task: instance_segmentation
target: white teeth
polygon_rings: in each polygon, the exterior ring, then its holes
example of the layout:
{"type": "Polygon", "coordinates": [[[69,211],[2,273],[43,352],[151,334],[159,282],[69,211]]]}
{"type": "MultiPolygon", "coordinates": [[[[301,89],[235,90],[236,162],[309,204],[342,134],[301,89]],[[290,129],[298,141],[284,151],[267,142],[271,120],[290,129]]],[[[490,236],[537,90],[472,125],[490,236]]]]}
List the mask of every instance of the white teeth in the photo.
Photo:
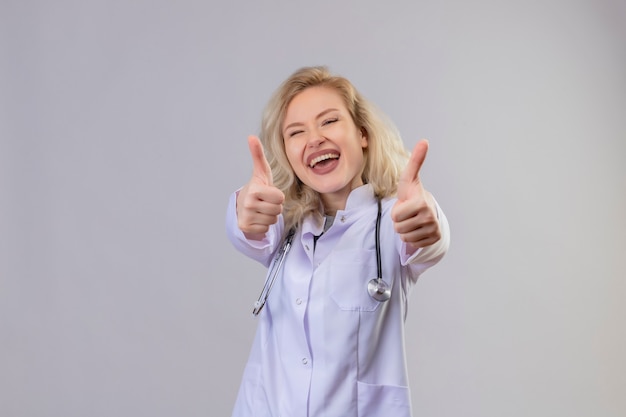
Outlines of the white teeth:
{"type": "Polygon", "coordinates": [[[326,153],[328,154],[321,155],[313,159],[310,163],[310,167],[312,168],[318,163],[325,160],[334,158],[338,158],[338,155],[334,153],[326,153]]]}

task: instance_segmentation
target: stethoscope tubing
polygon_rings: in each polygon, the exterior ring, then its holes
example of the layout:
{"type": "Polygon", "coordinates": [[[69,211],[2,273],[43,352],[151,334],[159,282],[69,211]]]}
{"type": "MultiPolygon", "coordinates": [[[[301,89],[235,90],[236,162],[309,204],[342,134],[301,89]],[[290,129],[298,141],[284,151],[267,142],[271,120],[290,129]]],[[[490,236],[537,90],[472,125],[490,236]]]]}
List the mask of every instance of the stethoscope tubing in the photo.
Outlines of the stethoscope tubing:
{"type": "MultiPolygon", "coordinates": [[[[369,295],[374,299],[380,302],[387,301],[390,297],[391,288],[382,278],[381,246],[380,243],[380,228],[382,213],[382,208],[381,199],[377,198],[377,216],[375,230],[375,246],[377,262],[377,277],[369,281],[367,288],[369,295]]],[[[295,228],[292,228],[286,237],[283,246],[272,262],[270,272],[260,295],[254,304],[253,315],[256,316],[261,312],[266,303],[270,293],[274,285],[279,272],[282,268],[287,254],[290,250],[295,233],[295,228]]]]}
{"type": "Polygon", "coordinates": [[[257,316],[263,308],[275,283],[277,276],[283,265],[287,254],[290,250],[295,232],[295,228],[291,228],[280,251],[274,259],[272,263],[270,274],[264,285],[262,291],[257,300],[254,304],[253,315],[257,316]]]}
{"type": "Polygon", "coordinates": [[[391,288],[382,278],[381,252],[380,243],[380,229],[382,209],[381,204],[381,198],[377,199],[378,208],[375,233],[376,252],[377,264],[377,278],[372,279],[368,282],[367,287],[368,294],[375,300],[381,302],[387,301],[391,296],[391,288]]]}

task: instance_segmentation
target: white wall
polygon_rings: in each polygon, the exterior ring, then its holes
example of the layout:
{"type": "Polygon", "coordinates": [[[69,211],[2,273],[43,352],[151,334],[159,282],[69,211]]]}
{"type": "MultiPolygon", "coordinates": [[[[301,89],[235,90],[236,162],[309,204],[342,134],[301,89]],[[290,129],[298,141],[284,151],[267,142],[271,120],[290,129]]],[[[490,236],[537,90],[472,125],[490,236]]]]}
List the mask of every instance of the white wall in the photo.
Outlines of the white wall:
{"type": "Polygon", "coordinates": [[[301,65],[324,64],[349,78],[397,123],[409,148],[422,136],[432,141],[423,179],[447,212],[453,232],[452,248],[442,263],[424,275],[412,297],[408,329],[414,407],[418,416],[520,416],[626,416],[625,306],[626,198],[626,8],[622,0],[466,1],[240,1],[148,0],[38,1],[0,1],[0,415],[10,417],[227,416],[230,412],[256,324],[249,312],[262,283],[263,269],[232,250],[224,234],[225,205],[230,192],[247,180],[251,171],[245,136],[257,131],[262,107],[280,81],[301,65]]]}

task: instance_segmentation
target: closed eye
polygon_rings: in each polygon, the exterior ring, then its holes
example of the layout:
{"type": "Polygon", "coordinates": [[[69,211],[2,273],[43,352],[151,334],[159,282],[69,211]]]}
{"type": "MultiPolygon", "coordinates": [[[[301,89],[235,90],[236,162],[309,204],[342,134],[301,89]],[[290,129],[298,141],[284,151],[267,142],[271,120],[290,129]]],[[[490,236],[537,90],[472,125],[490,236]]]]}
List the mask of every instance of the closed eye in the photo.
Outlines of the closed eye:
{"type": "Polygon", "coordinates": [[[334,117],[336,118],[332,118],[324,120],[322,123],[323,127],[325,125],[331,124],[338,121],[338,118],[334,117]]]}
{"type": "Polygon", "coordinates": [[[293,131],[288,133],[289,138],[290,137],[293,137],[303,132],[302,130],[295,130],[293,131]]]}

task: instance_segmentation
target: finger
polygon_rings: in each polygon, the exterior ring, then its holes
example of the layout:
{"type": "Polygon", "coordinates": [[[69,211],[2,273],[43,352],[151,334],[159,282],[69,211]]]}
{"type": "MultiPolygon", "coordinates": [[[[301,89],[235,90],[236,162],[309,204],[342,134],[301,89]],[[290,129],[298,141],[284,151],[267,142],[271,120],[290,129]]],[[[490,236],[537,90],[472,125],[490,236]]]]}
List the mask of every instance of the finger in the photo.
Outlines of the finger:
{"type": "Polygon", "coordinates": [[[257,232],[261,232],[260,228],[269,226],[278,222],[278,216],[272,216],[260,215],[258,214],[250,218],[244,218],[240,219],[239,223],[239,227],[246,232],[251,232],[255,233],[257,232]]]}
{"type": "Polygon", "coordinates": [[[251,213],[269,215],[274,216],[278,216],[282,211],[282,203],[284,199],[282,195],[270,195],[265,198],[265,200],[261,200],[256,197],[252,199],[247,200],[243,201],[241,207],[251,213]]]}
{"type": "Polygon", "coordinates": [[[279,205],[283,203],[285,198],[284,193],[277,188],[271,185],[259,184],[252,182],[243,187],[239,195],[242,197],[238,199],[238,202],[243,202],[244,205],[248,205],[255,204],[260,201],[266,202],[279,205]]]}
{"type": "Polygon", "coordinates": [[[437,223],[427,223],[415,229],[408,228],[406,232],[398,232],[399,235],[402,241],[409,243],[416,247],[422,247],[427,246],[437,241],[441,238],[441,232],[437,223]]]}
{"type": "Polygon", "coordinates": [[[252,135],[248,137],[248,144],[253,164],[253,177],[257,178],[263,183],[267,185],[273,185],[272,175],[270,166],[264,154],[263,147],[258,137],[252,135]]]}
{"type": "Polygon", "coordinates": [[[438,222],[436,218],[429,213],[421,213],[420,215],[415,217],[398,222],[394,222],[394,229],[398,234],[405,235],[420,230],[425,230],[433,228],[438,228],[438,222]]]}
{"type": "Polygon", "coordinates": [[[424,208],[418,204],[409,204],[409,202],[402,201],[398,201],[393,207],[391,213],[391,217],[395,224],[415,217],[418,215],[419,211],[424,208]]]}
{"type": "Polygon", "coordinates": [[[424,162],[429,146],[429,142],[425,139],[418,142],[415,146],[410,157],[409,162],[404,172],[403,171],[402,179],[408,182],[419,180],[419,172],[424,162]]]}
{"type": "Polygon", "coordinates": [[[419,173],[426,157],[429,146],[428,140],[423,139],[416,144],[412,152],[408,163],[400,178],[398,186],[398,197],[401,201],[408,197],[408,186],[415,182],[419,183],[419,173]]]}
{"type": "Polygon", "coordinates": [[[247,236],[255,240],[262,240],[265,234],[269,229],[268,225],[259,224],[255,224],[249,225],[240,223],[239,226],[240,230],[247,236]],[[252,235],[257,235],[254,237],[250,236],[252,235]]]}
{"type": "Polygon", "coordinates": [[[430,236],[414,241],[406,241],[407,244],[416,249],[423,248],[432,245],[438,241],[439,241],[441,237],[440,236],[436,236],[432,235],[434,236],[430,236]]]}

